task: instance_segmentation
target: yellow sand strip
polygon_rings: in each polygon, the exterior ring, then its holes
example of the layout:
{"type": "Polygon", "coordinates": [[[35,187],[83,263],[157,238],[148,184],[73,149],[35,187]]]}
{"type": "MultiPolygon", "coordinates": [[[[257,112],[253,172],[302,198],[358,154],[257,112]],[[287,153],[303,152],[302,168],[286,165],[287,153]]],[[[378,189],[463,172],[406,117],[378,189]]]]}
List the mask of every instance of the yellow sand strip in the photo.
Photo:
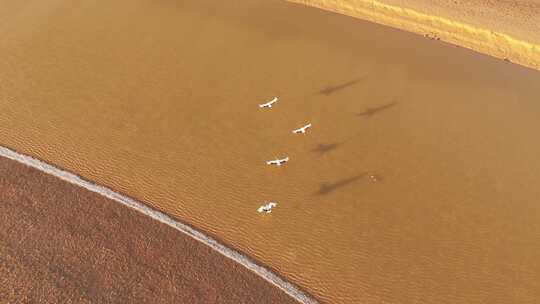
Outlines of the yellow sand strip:
{"type": "Polygon", "coordinates": [[[535,69],[540,70],[540,45],[529,41],[522,40],[510,35],[439,16],[426,14],[416,10],[388,4],[382,2],[370,0],[288,0],[291,2],[298,3],[354,17],[424,35],[464,47],[499,58],[504,59],[535,69]]]}

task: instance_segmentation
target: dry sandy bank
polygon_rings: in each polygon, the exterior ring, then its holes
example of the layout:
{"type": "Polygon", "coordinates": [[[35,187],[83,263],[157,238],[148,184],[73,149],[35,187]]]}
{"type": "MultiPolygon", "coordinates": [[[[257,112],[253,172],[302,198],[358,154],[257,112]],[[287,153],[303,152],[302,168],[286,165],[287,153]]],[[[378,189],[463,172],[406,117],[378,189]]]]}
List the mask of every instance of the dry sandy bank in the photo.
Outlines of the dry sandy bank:
{"type": "Polygon", "coordinates": [[[339,13],[406,30],[475,50],[495,57],[508,60],[535,69],[540,69],[540,4],[539,0],[517,1],[470,0],[440,0],[434,1],[418,0],[290,0],[293,2],[300,3],[339,13]]]}

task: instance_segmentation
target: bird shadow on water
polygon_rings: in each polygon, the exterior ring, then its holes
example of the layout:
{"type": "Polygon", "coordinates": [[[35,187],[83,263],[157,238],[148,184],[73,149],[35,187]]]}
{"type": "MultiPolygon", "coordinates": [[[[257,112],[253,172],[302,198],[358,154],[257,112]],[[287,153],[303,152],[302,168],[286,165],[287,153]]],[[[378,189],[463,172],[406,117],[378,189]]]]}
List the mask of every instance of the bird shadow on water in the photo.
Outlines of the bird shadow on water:
{"type": "Polygon", "coordinates": [[[391,103],[386,104],[376,107],[368,107],[365,111],[358,113],[357,112],[357,116],[362,116],[368,118],[372,117],[374,115],[384,111],[390,108],[395,106],[397,103],[398,102],[393,102],[391,103]]]}
{"type": "Polygon", "coordinates": [[[311,149],[311,152],[317,153],[320,155],[326,154],[327,153],[335,149],[336,149],[344,143],[333,143],[327,144],[319,143],[315,148],[311,149]]]}
{"type": "Polygon", "coordinates": [[[320,94],[328,96],[334,93],[356,84],[360,82],[364,77],[360,77],[344,83],[336,85],[330,86],[328,86],[324,88],[319,91],[320,94]]]}
{"type": "Polygon", "coordinates": [[[319,190],[315,193],[318,195],[324,195],[332,193],[341,188],[357,181],[365,177],[367,175],[364,173],[348,178],[342,179],[338,181],[332,183],[324,182],[320,185],[319,190]]]}

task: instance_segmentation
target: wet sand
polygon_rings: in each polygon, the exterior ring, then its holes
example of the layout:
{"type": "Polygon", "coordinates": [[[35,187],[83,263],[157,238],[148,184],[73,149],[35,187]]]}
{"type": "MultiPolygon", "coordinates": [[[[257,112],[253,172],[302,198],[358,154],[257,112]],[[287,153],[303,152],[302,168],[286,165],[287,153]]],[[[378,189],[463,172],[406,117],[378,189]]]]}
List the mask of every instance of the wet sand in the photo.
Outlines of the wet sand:
{"type": "Polygon", "coordinates": [[[540,296],[539,187],[534,187],[540,179],[540,142],[536,140],[540,122],[540,73],[444,43],[332,13],[280,1],[145,1],[83,2],[79,6],[63,0],[30,1],[3,20],[0,69],[0,144],[39,158],[138,199],[207,232],[260,261],[324,301],[332,303],[467,303],[536,303],[540,296]],[[280,168],[267,167],[264,161],[288,154],[292,161],[280,168]],[[263,216],[255,211],[268,199],[280,203],[274,212],[263,216]],[[310,120],[314,126],[306,136],[296,136],[290,132],[310,120]],[[267,112],[256,105],[274,96],[281,97],[277,105],[267,112]]]}
{"type": "Polygon", "coordinates": [[[540,22],[538,22],[540,14],[540,1],[535,0],[502,1],[494,0],[381,0],[291,0],[291,2],[300,3],[386,25],[424,35],[431,39],[438,39],[529,67],[540,71],[540,22]]]}
{"type": "Polygon", "coordinates": [[[169,227],[118,203],[16,162],[0,157],[0,301],[4,303],[31,303],[35,302],[56,303],[113,303],[118,302],[147,303],[297,303],[281,291],[248,270],[197,241],[169,227]]]}

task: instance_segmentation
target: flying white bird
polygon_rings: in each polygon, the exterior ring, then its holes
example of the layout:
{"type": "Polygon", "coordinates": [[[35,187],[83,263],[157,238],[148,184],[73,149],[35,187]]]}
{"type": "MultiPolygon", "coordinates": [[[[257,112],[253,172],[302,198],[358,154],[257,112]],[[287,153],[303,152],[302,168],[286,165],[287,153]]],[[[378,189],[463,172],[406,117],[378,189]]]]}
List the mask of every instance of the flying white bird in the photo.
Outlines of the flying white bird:
{"type": "Polygon", "coordinates": [[[281,166],[282,164],[287,162],[288,160],[289,162],[289,157],[286,157],[282,159],[278,159],[265,162],[268,164],[266,165],[274,165],[281,166]]]}
{"type": "Polygon", "coordinates": [[[274,97],[274,98],[266,103],[262,104],[259,105],[260,108],[271,108],[274,103],[278,101],[278,97],[274,97]]]}
{"type": "Polygon", "coordinates": [[[269,203],[260,207],[259,207],[257,211],[260,213],[263,212],[267,213],[271,213],[272,208],[276,207],[278,203],[270,202],[269,203]]]}
{"type": "Polygon", "coordinates": [[[311,127],[312,125],[313,124],[309,123],[308,124],[300,128],[296,129],[292,131],[295,135],[296,134],[300,133],[305,134],[307,129],[311,127]]]}

